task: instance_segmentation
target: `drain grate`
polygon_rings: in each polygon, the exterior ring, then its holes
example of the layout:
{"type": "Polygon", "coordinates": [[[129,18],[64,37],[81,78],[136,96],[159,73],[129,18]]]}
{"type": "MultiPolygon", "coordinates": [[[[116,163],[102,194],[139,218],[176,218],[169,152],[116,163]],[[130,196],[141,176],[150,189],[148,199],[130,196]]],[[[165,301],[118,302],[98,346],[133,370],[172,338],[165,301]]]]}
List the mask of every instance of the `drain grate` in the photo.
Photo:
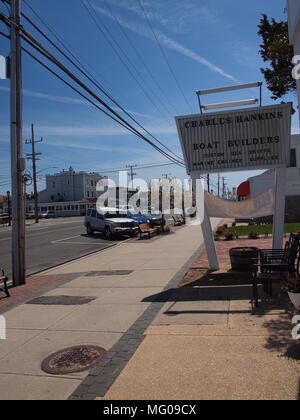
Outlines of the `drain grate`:
{"type": "Polygon", "coordinates": [[[83,305],[91,302],[98,298],[94,296],[43,296],[34,299],[26,303],[28,304],[35,305],[75,305],[83,305]]]}
{"type": "Polygon", "coordinates": [[[72,373],[81,372],[87,370],[98,363],[106,354],[106,350],[103,347],[82,345],[83,346],[77,346],[64,349],[53,354],[49,356],[42,362],[41,369],[45,372],[54,375],[62,375],[72,373]]]}
{"type": "Polygon", "coordinates": [[[86,274],[85,277],[89,277],[104,276],[125,276],[130,274],[133,273],[133,270],[112,270],[108,271],[93,271],[86,274]]]}

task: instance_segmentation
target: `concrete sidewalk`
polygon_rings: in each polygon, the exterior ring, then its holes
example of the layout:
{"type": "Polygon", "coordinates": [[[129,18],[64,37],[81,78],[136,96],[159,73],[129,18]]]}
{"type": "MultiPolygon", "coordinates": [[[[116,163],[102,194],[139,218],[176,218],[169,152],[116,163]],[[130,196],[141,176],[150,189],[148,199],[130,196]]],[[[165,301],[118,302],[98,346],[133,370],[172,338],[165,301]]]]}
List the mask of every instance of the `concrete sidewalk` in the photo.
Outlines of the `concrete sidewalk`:
{"type": "MultiPolygon", "coordinates": [[[[37,302],[31,301],[25,293],[27,302],[16,299],[17,306],[4,313],[7,324],[7,340],[0,340],[0,399],[68,399],[89,399],[105,394],[131,358],[144,338],[145,331],[164,304],[159,298],[166,287],[175,286],[193,261],[192,255],[196,256],[203,241],[200,226],[188,226],[176,229],[170,235],[143,241],[130,241],[43,273],[43,288],[48,283],[48,290],[39,294],[44,298],[37,302]],[[87,344],[101,346],[108,351],[104,361],[89,372],[78,373],[61,376],[51,376],[41,370],[41,361],[54,352],[72,346],[87,344]],[[90,297],[92,301],[84,305],[66,304],[64,296],[90,297]],[[126,275],[111,272],[116,270],[127,270],[126,275]],[[49,297],[55,297],[53,303],[49,302],[49,297]]],[[[216,219],[212,222],[215,226],[221,221],[216,219]]],[[[39,295],[35,288],[35,298],[39,295]]]]}
{"type": "Polygon", "coordinates": [[[292,317],[297,313],[286,298],[279,298],[276,293],[273,299],[267,299],[260,289],[260,295],[263,299],[259,308],[253,311],[249,301],[252,295],[251,287],[245,277],[228,273],[228,248],[239,246],[266,246],[266,240],[251,241],[217,242],[217,250],[223,266],[219,273],[205,273],[204,268],[207,264],[205,252],[201,253],[190,271],[185,277],[178,288],[173,290],[164,302],[163,306],[145,333],[145,338],[132,358],[109,390],[105,395],[99,395],[100,399],[196,400],[300,400],[300,342],[292,339],[292,317]]]}

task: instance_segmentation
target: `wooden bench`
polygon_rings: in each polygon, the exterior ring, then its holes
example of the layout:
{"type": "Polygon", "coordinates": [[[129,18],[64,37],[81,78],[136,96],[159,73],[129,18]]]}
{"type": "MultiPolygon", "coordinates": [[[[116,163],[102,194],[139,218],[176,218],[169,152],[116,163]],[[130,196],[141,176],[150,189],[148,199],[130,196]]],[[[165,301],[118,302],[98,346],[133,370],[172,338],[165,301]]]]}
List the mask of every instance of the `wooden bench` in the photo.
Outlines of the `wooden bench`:
{"type": "Polygon", "coordinates": [[[148,237],[148,239],[150,239],[152,235],[156,234],[156,230],[155,228],[151,228],[149,224],[147,223],[139,225],[140,233],[140,238],[141,240],[143,236],[147,235],[148,237]]]}
{"type": "Polygon", "coordinates": [[[175,226],[181,226],[185,223],[184,218],[184,217],[179,215],[175,215],[174,217],[173,215],[174,225],[175,226]]]}
{"type": "Polygon", "coordinates": [[[0,284],[3,283],[3,287],[0,287],[0,291],[3,291],[6,295],[7,297],[11,297],[10,296],[7,285],[8,278],[6,277],[3,269],[0,269],[0,284]]]}

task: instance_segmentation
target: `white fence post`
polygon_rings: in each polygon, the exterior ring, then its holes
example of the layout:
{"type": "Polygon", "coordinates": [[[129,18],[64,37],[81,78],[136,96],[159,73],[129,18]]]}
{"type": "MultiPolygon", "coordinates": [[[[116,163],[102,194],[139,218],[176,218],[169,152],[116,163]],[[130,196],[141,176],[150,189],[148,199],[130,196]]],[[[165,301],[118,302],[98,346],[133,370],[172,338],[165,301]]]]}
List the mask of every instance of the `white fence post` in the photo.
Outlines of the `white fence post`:
{"type": "Polygon", "coordinates": [[[273,226],[273,249],[282,249],[283,245],[284,231],[285,211],[286,189],[286,168],[277,168],[275,172],[275,204],[273,226]]]}

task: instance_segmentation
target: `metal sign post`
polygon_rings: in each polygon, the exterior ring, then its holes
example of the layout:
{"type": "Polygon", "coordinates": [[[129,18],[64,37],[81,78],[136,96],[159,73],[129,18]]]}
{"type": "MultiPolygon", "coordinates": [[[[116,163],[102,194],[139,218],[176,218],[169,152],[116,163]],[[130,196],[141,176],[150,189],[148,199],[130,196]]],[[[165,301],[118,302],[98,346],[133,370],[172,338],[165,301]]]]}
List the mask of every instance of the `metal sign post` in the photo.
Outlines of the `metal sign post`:
{"type": "Polygon", "coordinates": [[[285,210],[286,194],[285,196],[286,176],[286,168],[277,168],[275,172],[275,204],[273,226],[273,249],[282,249],[283,243],[284,232],[285,210]]]}

